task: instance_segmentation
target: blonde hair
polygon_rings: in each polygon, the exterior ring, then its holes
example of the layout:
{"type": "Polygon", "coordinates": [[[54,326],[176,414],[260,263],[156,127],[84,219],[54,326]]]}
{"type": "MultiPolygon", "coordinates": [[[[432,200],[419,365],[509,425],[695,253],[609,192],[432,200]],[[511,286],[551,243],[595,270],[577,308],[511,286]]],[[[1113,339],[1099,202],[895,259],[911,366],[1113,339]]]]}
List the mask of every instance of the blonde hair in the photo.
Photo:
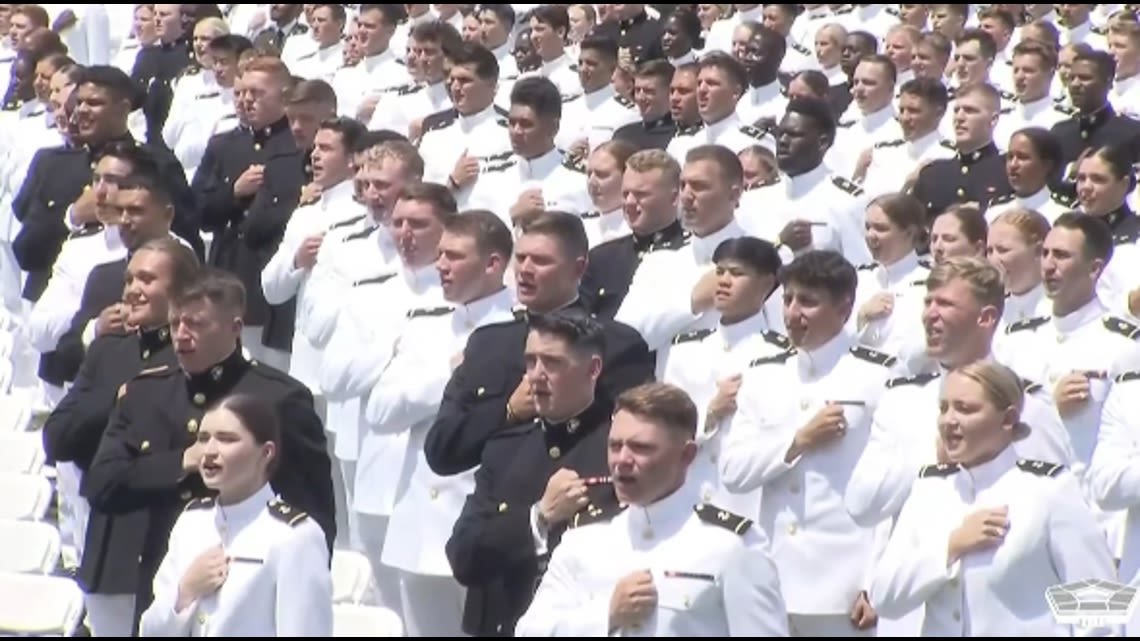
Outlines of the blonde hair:
{"type": "Polygon", "coordinates": [[[215,37],[230,34],[230,29],[228,24],[223,19],[213,16],[200,19],[193,27],[193,31],[196,31],[200,28],[206,29],[214,33],[215,37]]]}
{"type": "Polygon", "coordinates": [[[641,173],[645,173],[656,170],[661,171],[669,184],[677,186],[680,182],[681,167],[675,158],[662,149],[645,149],[634,154],[626,161],[626,169],[641,173]]]}
{"type": "Polygon", "coordinates": [[[987,401],[1003,412],[1013,410],[1015,417],[1014,439],[1027,437],[1030,427],[1020,420],[1024,408],[1025,384],[1011,369],[992,360],[979,360],[956,369],[952,372],[967,378],[980,386],[987,401]]]}
{"type": "Polygon", "coordinates": [[[1019,207],[1002,213],[989,225],[991,229],[999,224],[1009,225],[1015,229],[1021,236],[1026,244],[1033,245],[1042,243],[1052,227],[1046,217],[1034,210],[1019,207]]]}
{"type": "Polygon", "coordinates": [[[931,291],[942,287],[956,280],[961,280],[968,285],[973,295],[981,305],[995,307],[1000,314],[1004,309],[1006,288],[1000,271],[988,261],[979,257],[969,256],[959,256],[950,258],[932,267],[926,281],[927,290],[931,291]]]}
{"type": "Polygon", "coordinates": [[[424,160],[415,146],[408,142],[400,140],[392,140],[369,148],[360,155],[360,162],[361,166],[377,167],[387,160],[395,161],[401,163],[407,176],[415,180],[421,180],[424,172],[424,160]]]}

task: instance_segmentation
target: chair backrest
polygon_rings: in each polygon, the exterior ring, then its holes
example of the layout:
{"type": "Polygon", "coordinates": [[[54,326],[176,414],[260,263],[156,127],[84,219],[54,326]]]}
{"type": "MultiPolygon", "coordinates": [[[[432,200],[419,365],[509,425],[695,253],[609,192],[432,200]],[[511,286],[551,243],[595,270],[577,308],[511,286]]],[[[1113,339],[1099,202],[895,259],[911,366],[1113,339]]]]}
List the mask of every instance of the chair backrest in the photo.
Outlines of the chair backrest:
{"type": "Polygon", "coordinates": [[[50,482],[41,476],[28,474],[0,473],[0,519],[24,520],[37,521],[43,520],[51,503],[52,491],[50,482]]]}
{"type": "Polygon", "coordinates": [[[333,552],[331,567],[334,603],[340,603],[359,604],[364,603],[373,592],[374,588],[373,577],[371,565],[366,556],[358,552],[338,549],[333,552]]]}
{"type": "Polygon", "coordinates": [[[8,433],[0,432],[0,473],[40,474],[44,464],[45,459],[42,434],[38,432],[12,432],[8,433]]]}
{"type": "Polygon", "coordinates": [[[61,577],[0,572],[0,635],[37,636],[72,636],[80,623],[84,611],[82,591],[73,579],[61,577]]]}
{"type": "Polygon", "coordinates": [[[0,524],[0,572],[36,574],[50,574],[55,570],[60,560],[61,548],[61,537],[57,529],[49,523],[1,519],[0,524]]]}
{"type": "Polygon", "coordinates": [[[404,635],[404,626],[401,617],[395,612],[387,608],[349,604],[335,604],[333,612],[333,637],[400,637],[404,635]]]}

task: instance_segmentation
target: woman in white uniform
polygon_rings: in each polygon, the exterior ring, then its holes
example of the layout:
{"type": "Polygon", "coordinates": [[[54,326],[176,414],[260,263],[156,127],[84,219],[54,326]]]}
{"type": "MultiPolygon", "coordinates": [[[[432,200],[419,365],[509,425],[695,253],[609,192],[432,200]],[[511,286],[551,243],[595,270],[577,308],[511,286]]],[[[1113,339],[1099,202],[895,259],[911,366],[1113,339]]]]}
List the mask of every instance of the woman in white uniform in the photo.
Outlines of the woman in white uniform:
{"type": "Polygon", "coordinates": [[[1019,420],[1024,400],[1021,382],[1011,370],[992,361],[979,361],[950,373],[940,397],[938,462],[923,468],[904,506],[872,579],[871,603],[882,616],[897,617],[925,605],[922,636],[971,637],[1012,636],[1073,636],[1083,631],[1057,622],[1050,609],[1047,591],[1056,586],[1091,580],[1115,581],[1115,567],[1101,528],[1080,492],[1076,478],[1057,463],[1019,459],[1013,445],[1032,429],[1019,420]]]}
{"type": "Polygon", "coordinates": [[[167,552],[154,579],[154,601],[141,617],[140,636],[252,637],[259,636],[332,636],[332,586],[329,554],[322,529],[306,514],[277,499],[267,482],[280,458],[280,427],[274,409],[255,397],[237,395],[224,400],[203,417],[196,443],[187,454],[199,457],[199,471],[207,487],[216,491],[218,496],[192,501],[174,525],[167,552]]]}

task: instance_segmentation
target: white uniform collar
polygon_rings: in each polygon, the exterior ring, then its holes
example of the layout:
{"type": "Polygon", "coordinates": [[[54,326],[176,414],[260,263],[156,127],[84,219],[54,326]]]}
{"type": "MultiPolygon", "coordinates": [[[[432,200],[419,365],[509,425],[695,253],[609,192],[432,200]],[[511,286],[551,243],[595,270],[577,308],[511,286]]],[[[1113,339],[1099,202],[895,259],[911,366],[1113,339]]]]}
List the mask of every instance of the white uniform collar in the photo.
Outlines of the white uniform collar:
{"type": "Polygon", "coordinates": [[[352,201],[355,205],[355,190],[353,180],[345,180],[331,187],[323,189],[320,199],[320,206],[326,210],[332,207],[342,204],[347,201],[352,201]]]}
{"type": "Polygon", "coordinates": [[[360,64],[366,71],[371,72],[375,70],[382,65],[391,62],[395,62],[397,58],[390,48],[386,48],[385,50],[377,54],[363,58],[360,64]]]}
{"type": "Polygon", "coordinates": [[[493,103],[482,110],[474,114],[468,115],[459,114],[457,119],[459,124],[460,130],[464,133],[470,133],[476,127],[495,118],[498,114],[493,103]]]}
{"type": "Polygon", "coordinates": [[[411,291],[418,294],[423,293],[428,289],[435,287],[439,287],[439,274],[434,262],[425,266],[417,268],[412,268],[403,263],[401,266],[401,275],[404,281],[411,291]]]}
{"type": "Polygon", "coordinates": [[[616,91],[611,84],[607,83],[604,87],[591,93],[583,94],[586,107],[591,112],[599,107],[607,101],[611,99],[616,95],[616,91]]]}
{"type": "Polygon", "coordinates": [[[960,477],[963,484],[967,485],[964,489],[972,490],[974,498],[980,492],[993,486],[1001,477],[1015,466],[1018,458],[1013,446],[1008,446],[993,459],[973,467],[963,468],[960,477]]]}
{"type": "Polygon", "coordinates": [[[719,332],[722,336],[726,349],[730,349],[749,337],[766,333],[771,330],[762,305],[760,310],[755,314],[738,322],[727,325],[722,321],[719,327],[719,332]]]}
{"type": "Polygon", "coordinates": [[[934,130],[916,139],[906,143],[906,149],[908,157],[912,160],[918,160],[930,148],[941,143],[941,135],[936,127],[934,130]]]}
{"type": "Polygon", "coordinates": [[[746,233],[733,218],[730,222],[720,229],[704,237],[699,237],[694,234],[691,239],[691,244],[694,256],[699,265],[711,265],[712,257],[716,249],[723,241],[733,238],[744,236],[746,233]]]}
{"type": "Polygon", "coordinates": [[[875,271],[876,277],[880,285],[887,286],[898,283],[919,266],[919,259],[916,252],[912,251],[891,265],[877,264],[875,271]]]}
{"type": "Polygon", "coordinates": [[[1091,300],[1076,310],[1063,317],[1053,316],[1051,320],[1058,334],[1067,334],[1077,330],[1090,323],[1094,322],[1106,313],[1106,309],[1095,294],[1091,300]]]}
{"type": "Polygon", "coordinates": [[[830,171],[824,163],[820,163],[817,167],[809,171],[794,177],[785,175],[781,181],[785,186],[785,193],[790,198],[799,198],[804,196],[813,190],[817,185],[830,176],[830,171]]]}
{"type": "Polygon", "coordinates": [[[549,62],[543,62],[541,66],[541,76],[548,77],[564,68],[568,69],[571,65],[569,57],[564,53],[549,62]]]}
{"type": "Polygon", "coordinates": [[[711,140],[716,140],[719,135],[730,129],[737,129],[743,126],[743,122],[735,112],[731,112],[728,116],[714,123],[705,123],[705,128],[708,132],[711,140]]]}
{"type": "Polygon", "coordinates": [[[800,350],[797,365],[801,378],[815,378],[821,373],[830,371],[838,363],[839,359],[849,352],[854,343],[853,337],[847,331],[840,331],[837,335],[815,350],[800,350]]]}
{"type": "Polygon", "coordinates": [[[518,156],[518,166],[524,181],[539,177],[545,177],[558,166],[562,163],[563,158],[561,153],[556,147],[542,155],[532,159],[528,159],[518,156]]]}
{"type": "Polygon", "coordinates": [[[641,542],[671,539],[694,513],[694,506],[700,503],[699,490],[699,483],[686,482],[682,487],[670,495],[652,504],[645,506],[630,506],[627,511],[628,515],[627,525],[630,541],[641,542]]]}
{"type": "Polygon", "coordinates": [[[224,540],[228,534],[232,534],[253,521],[266,509],[270,501],[276,496],[268,483],[260,487],[252,496],[235,504],[225,505],[215,501],[214,510],[215,524],[224,540]]]}
{"type": "Polygon", "coordinates": [[[484,297],[467,303],[460,306],[460,313],[466,320],[467,326],[471,328],[480,326],[488,319],[503,313],[510,314],[514,303],[514,296],[509,288],[504,287],[493,294],[484,297]]]}

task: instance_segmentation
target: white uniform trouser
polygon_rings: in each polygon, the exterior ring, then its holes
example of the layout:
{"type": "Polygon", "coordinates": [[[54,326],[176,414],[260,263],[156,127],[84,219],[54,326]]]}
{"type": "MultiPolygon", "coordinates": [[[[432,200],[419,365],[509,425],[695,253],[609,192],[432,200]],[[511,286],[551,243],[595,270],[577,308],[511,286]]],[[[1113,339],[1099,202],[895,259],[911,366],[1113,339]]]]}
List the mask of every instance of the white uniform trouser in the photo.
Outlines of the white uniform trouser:
{"type": "Polygon", "coordinates": [[[409,637],[461,637],[468,636],[462,632],[462,621],[466,591],[453,577],[429,576],[400,571],[399,574],[405,635],[409,637]]]}
{"type": "Polygon", "coordinates": [[[363,513],[357,513],[361,541],[362,545],[361,552],[367,557],[372,569],[375,590],[374,603],[398,613],[403,612],[399,571],[383,564],[381,558],[390,517],[363,513]]]}
{"type": "Polygon", "coordinates": [[[333,456],[334,465],[339,469],[339,484],[344,498],[343,509],[338,507],[338,528],[340,519],[340,513],[344,512],[345,529],[343,538],[338,535],[338,539],[343,539],[346,547],[353,550],[364,551],[364,546],[360,530],[359,513],[352,508],[354,497],[356,466],[356,461],[338,458],[333,456]]]}
{"type": "Polygon", "coordinates": [[[80,494],[80,486],[83,472],[72,462],[58,462],[55,467],[56,471],[56,483],[59,506],[59,527],[62,544],[66,553],[64,559],[65,565],[77,567],[82,557],[86,529],[90,511],[89,504],[80,494]],[[70,551],[74,551],[74,558],[68,558],[70,551]]]}
{"type": "Polygon", "coordinates": [[[87,611],[87,620],[93,637],[131,637],[135,612],[135,595],[115,595],[89,594],[84,597],[87,611]]]}
{"type": "Polygon", "coordinates": [[[250,357],[283,372],[289,372],[290,353],[285,351],[272,348],[265,346],[262,341],[262,333],[264,328],[260,326],[254,327],[243,327],[241,335],[242,345],[248,353],[250,357]]]}
{"type": "Polygon", "coordinates": [[[848,615],[817,615],[789,614],[789,629],[792,637],[810,638],[844,637],[876,637],[876,630],[861,631],[856,629],[848,615]]]}

